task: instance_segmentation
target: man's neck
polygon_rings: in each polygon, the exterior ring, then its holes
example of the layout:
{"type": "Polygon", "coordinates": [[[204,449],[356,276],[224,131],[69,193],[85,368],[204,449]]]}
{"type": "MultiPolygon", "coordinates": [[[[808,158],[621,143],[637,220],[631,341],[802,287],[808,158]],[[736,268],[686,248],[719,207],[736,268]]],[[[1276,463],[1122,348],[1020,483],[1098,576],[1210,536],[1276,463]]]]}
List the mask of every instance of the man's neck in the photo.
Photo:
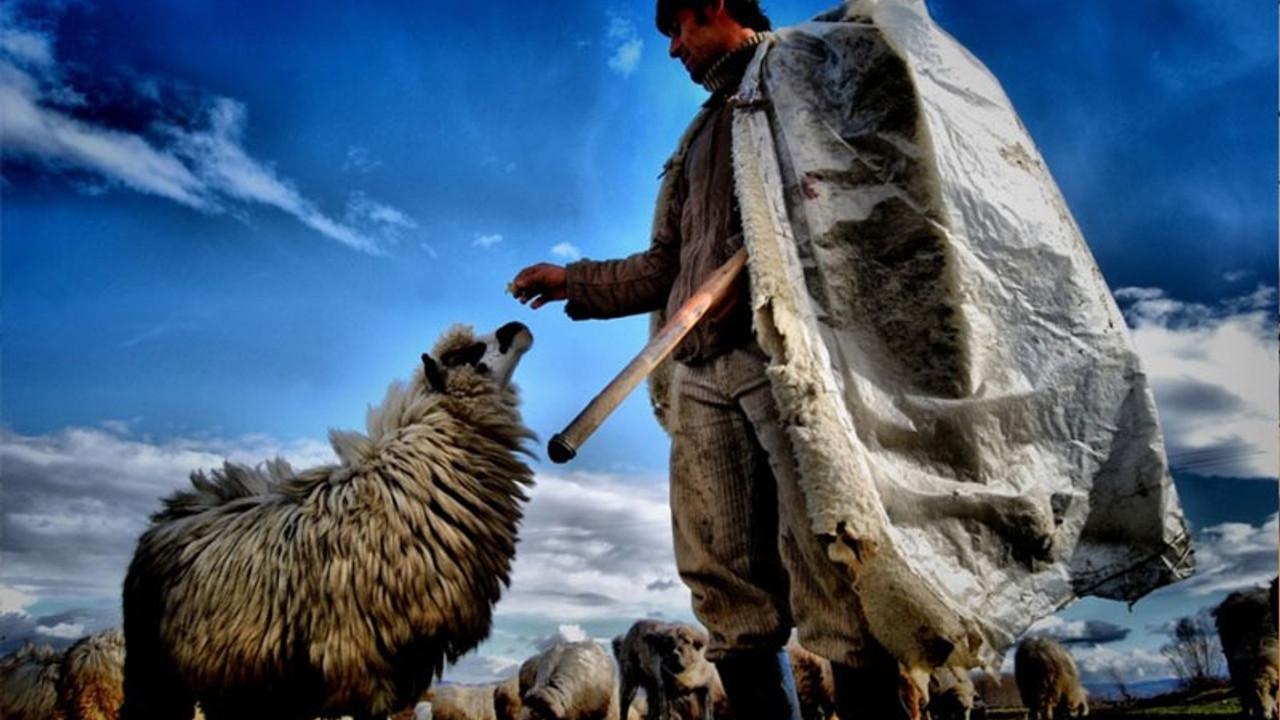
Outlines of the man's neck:
{"type": "Polygon", "coordinates": [[[714,93],[726,87],[735,85],[739,82],[753,52],[753,48],[768,37],[768,33],[760,33],[744,28],[744,32],[731,50],[725,53],[710,66],[700,82],[708,91],[714,93]]]}

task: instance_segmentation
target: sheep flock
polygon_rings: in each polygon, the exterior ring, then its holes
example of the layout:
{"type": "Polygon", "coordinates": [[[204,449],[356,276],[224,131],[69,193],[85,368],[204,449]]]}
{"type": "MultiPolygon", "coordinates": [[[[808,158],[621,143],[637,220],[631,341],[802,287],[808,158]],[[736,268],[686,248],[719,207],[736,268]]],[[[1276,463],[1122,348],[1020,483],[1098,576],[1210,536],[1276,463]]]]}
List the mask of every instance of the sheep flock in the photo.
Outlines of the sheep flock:
{"type": "MultiPolygon", "coordinates": [[[[522,458],[533,435],[521,421],[513,375],[533,336],[523,324],[510,323],[484,336],[461,324],[446,330],[406,383],[392,382],[381,404],[368,410],[366,432],[330,431],[336,463],[297,471],[280,458],[252,467],[228,462],[220,469],[192,473],[190,487],[167,496],[138,541],[123,587],[124,625],[82,638],[64,651],[30,643],[0,659],[0,720],[306,720],[339,717],[362,720],[732,720],[716,667],[705,658],[706,634],[695,626],[643,618],[610,642],[558,642],[527,658],[510,678],[486,685],[432,684],[447,667],[489,637],[495,605],[508,585],[531,471],[522,458]]],[[[1232,592],[1213,612],[1232,682],[1248,719],[1277,720],[1277,583],[1232,592]]],[[[1030,720],[1086,716],[1090,705],[1071,654],[1047,637],[1027,637],[1014,655],[1015,681],[1030,720]]],[[[968,670],[937,667],[925,687],[904,672],[899,689],[914,718],[977,720],[986,714],[968,670]]],[[[836,698],[830,663],[792,642],[788,647],[803,720],[833,720],[836,698]]]]}

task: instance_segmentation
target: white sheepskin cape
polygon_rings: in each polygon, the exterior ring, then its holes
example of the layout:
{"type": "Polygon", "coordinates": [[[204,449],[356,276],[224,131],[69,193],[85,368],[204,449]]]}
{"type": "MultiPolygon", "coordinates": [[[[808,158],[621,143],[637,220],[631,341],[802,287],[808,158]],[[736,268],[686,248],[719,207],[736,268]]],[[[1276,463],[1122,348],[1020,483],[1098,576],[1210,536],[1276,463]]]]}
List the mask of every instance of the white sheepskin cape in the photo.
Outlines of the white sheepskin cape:
{"type": "MultiPolygon", "coordinates": [[[[946,665],[997,667],[1009,646],[1032,623],[1084,595],[1131,601],[1193,572],[1190,537],[1171,481],[1152,395],[1121,315],[1054,181],[1003,91],[989,71],[929,19],[923,0],[863,0],[780,32],[758,50],[735,99],[734,140],[735,177],[742,211],[757,335],[772,358],[771,379],[790,436],[812,531],[827,541],[831,559],[847,565],[869,629],[898,659],[915,669],[946,665]]],[[[663,377],[659,374],[650,387],[662,420],[663,377]]],[[[671,202],[675,172],[669,172],[658,203],[671,202]]]]}

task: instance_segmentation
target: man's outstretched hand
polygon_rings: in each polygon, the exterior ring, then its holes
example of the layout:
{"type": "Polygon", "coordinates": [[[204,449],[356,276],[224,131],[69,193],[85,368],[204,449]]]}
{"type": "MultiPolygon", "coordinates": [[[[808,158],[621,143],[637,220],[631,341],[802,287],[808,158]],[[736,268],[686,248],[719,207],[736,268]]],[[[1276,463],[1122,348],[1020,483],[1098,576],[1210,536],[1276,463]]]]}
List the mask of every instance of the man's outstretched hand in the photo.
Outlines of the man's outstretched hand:
{"type": "Polygon", "coordinates": [[[507,289],[521,304],[527,304],[532,300],[531,309],[538,309],[549,302],[566,300],[567,294],[566,270],[561,266],[548,263],[539,263],[520,270],[507,289]]]}

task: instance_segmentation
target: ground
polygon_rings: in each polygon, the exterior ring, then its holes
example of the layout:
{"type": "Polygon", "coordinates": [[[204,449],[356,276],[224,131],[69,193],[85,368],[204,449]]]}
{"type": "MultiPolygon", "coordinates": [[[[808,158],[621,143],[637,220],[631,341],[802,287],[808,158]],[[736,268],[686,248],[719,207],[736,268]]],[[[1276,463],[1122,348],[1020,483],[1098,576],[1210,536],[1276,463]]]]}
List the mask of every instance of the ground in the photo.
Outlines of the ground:
{"type": "MultiPolygon", "coordinates": [[[[1180,692],[1127,702],[1091,702],[1089,720],[1101,718],[1158,718],[1162,720],[1184,720],[1209,717],[1230,717],[1235,718],[1240,716],[1240,704],[1235,695],[1228,687],[1207,690],[1180,692]]],[[[1021,720],[1025,715],[1025,709],[1020,708],[994,708],[987,716],[992,720],[1021,720]]]]}

